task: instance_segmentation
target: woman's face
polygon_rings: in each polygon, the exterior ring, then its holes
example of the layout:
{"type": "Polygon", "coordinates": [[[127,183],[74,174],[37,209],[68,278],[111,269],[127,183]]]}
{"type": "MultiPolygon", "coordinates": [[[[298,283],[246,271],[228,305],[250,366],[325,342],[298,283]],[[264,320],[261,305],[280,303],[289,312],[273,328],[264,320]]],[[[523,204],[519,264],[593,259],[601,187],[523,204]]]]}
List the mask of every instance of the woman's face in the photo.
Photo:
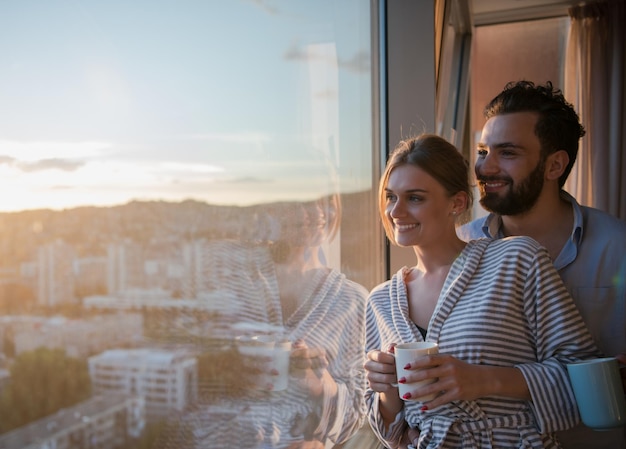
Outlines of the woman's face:
{"type": "Polygon", "coordinates": [[[408,164],[395,167],[390,173],[385,190],[386,205],[385,216],[392,228],[395,242],[400,246],[424,246],[436,244],[443,239],[449,239],[450,228],[454,232],[455,218],[452,214],[454,207],[454,199],[448,195],[444,187],[429,174],[417,166],[408,164]]]}
{"type": "Polygon", "coordinates": [[[333,219],[333,214],[336,213],[336,205],[330,200],[324,200],[296,203],[289,203],[282,212],[281,223],[281,236],[280,240],[286,241],[294,246],[303,247],[319,246],[326,238],[333,219]]]}

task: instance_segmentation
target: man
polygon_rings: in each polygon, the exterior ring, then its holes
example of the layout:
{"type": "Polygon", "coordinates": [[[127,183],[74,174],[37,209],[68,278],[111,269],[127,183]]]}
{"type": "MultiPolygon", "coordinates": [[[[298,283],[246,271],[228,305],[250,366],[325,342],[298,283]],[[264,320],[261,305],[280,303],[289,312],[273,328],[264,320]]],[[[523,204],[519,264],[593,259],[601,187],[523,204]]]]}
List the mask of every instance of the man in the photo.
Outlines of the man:
{"type": "MultiPolygon", "coordinates": [[[[547,248],[565,284],[578,307],[600,350],[607,355],[618,357],[623,365],[626,361],[626,222],[596,209],[579,205],[576,200],[562,189],[576,158],[579,140],[586,132],[573,108],[550,82],[544,86],[523,81],[509,84],[485,108],[486,122],[477,148],[478,154],[475,170],[481,197],[479,202],[490,214],[458,228],[458,235],[464,240],[483,237],[501,238],[513,235],[528,235],[547,248]]],[[[582,425],[574,429],[559,433],[564,448],[626,448],[625,428],[596,433],[582,425]]]]}

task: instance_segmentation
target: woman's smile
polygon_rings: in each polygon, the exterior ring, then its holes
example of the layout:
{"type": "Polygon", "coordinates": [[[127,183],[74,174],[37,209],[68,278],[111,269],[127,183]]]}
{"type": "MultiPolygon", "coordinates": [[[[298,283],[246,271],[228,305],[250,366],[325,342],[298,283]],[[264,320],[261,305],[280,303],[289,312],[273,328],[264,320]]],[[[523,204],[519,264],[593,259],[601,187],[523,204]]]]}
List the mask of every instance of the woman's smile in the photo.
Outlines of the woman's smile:
{"type": "Polygon", "coordinates": [[[418,227],[418,225],[414,223],[412,224],[406,224],[394,223],[394,225],[395,229],[399,232],[405,232],[410,231],[418,227]]]}

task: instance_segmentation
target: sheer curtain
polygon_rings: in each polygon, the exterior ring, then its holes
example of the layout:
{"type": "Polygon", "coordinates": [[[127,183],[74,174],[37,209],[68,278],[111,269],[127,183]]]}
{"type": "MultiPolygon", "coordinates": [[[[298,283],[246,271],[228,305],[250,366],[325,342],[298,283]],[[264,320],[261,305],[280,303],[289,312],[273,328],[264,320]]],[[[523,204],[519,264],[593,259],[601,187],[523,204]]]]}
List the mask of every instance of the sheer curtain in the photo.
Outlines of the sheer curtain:
{"type": "Polygon", "coordinates": [[[579,113],[588,134],[582,139],[577,160],[565,188],[583,204],[595,207],[626,220],[626,107],[625,44],[626,34],[624,25],[626,18],[624,0],[611,0],[602,2],[590,2],[569,8],[571,23],[566,56],[564,93],[579,113]]]}

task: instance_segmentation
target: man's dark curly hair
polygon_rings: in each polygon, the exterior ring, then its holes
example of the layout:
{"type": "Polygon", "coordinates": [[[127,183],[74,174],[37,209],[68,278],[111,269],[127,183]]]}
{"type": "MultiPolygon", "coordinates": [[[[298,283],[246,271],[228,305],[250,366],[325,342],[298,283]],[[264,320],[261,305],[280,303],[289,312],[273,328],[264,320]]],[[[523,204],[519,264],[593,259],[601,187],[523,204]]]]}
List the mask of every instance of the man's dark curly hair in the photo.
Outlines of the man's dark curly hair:
{"type": "Polygon", "coordinates": [[[484,110],[484,115],[486,119],[502,114],[518,112],[530,112],[538,114],[538,118],[535,128],[535,133],[541,144],[542,157],[546,158],[550,154],[559,150],[565,150],[569,157],[569,162],[564,172],[559,179],[559,187],[563,186],[577,157],[579,141],[585,134],[585,129],[580,123],[578,115],[571,104],[566,101],[560,89],[555,89],[550,81],[543,85],[537,85],[529,81],[520,81],[516,82],[509,82],[501,93],[491,100],[484,110]]]}

